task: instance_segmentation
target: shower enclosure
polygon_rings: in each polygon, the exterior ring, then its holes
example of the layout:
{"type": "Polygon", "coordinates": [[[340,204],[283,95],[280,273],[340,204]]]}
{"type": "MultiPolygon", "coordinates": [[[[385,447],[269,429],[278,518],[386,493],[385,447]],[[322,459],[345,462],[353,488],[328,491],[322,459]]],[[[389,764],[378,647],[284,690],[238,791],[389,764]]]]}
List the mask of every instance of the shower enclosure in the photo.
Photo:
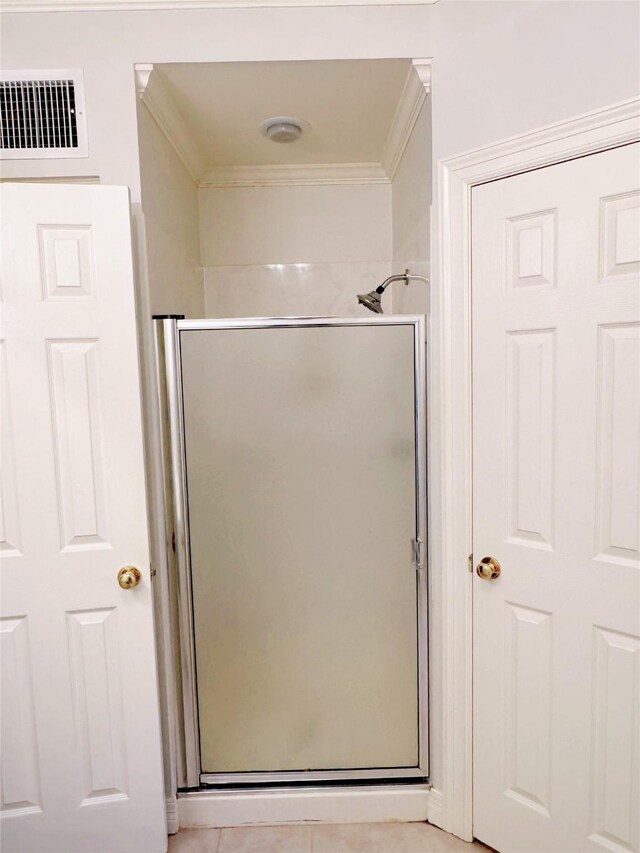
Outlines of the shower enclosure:
{"type": "Polygon", "coordinates": [[[181,787],[363,780],[421,780],[427,776],[425,497],[425,319],[419,315],[366,318],[309,318],[208,320],[156,319],[156,336],[163,431],[167,534],[172,550],[178,671],[181,691],[179,751],[181,787]]]}

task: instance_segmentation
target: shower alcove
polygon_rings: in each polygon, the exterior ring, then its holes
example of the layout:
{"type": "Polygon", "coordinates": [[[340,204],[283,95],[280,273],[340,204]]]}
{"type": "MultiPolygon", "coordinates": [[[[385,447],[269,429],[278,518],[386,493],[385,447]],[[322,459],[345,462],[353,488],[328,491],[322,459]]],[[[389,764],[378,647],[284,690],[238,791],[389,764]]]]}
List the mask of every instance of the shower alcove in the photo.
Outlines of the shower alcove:
{"type": "Polygon", "coordinates": [[[425,819],[428,782],[426,408],[425,339],[428,345],[429,292],[426,281],[394,282],[382,296],[383,317],[376,317],[355,299],[404,269],[428,278],[431,168],[428,60],[382,59],[136,66],[146,275],[155,329],[158,374],[156,427],[150,447],[155,513],[153,549],[165,748],[165,777],[171,827],[213,825],[256,821],[425,819]],[[263,131],[269,117],[299,118],[303,135],[293,142],[276,142],[263,131]]]}

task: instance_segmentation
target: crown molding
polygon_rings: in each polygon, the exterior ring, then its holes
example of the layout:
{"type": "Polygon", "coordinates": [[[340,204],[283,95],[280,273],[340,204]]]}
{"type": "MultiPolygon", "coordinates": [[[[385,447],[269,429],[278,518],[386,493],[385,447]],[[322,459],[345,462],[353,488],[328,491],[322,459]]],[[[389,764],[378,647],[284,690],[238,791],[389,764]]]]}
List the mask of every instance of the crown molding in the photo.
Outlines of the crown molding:
{"type": "Polygon", "coordinates": [[[424,102],[431,89],[431,59],[413,59],[385,144],[382,160],[382,164],[387,175],[392,181],[400,162],[424,102]]]}
{"type": "Polygon", "coordinates": [[[136,93],[139,98],[142,99],[149,84],[150,78],[154,68],[153,64],[145,64],[139,63],[134,65],[134,69],[136,93]]]}
{"type": "Polygon", "coordinates": [[[3,0],[2,6],[4,12],[22,13],[37,12],[64,12],[174,10],[233,8],[309,7],[316,6],[370,6],[387,5],[398,6],[431,5],[439,0],[3,0]]]}
{"type": "Polygon", "coordinates": [[[206,164],[200,152],[194,144],[190,135],[185,129],[185,122],[162,79],[157,73],[153,73],[154,68],[153,64],[136,64],[134,68],[137,95],[173,148],[194,182],[199,183],[200,177],[206,169],[206,164]]]}
{"type": "Polygon", "coordinates": [[[273,166],[225,166],[208,168],[198,184],[203,188],[260,187],[286,186],[369,184],[388,184],[389,179],[381,163],[331,163],[273,166]]]}

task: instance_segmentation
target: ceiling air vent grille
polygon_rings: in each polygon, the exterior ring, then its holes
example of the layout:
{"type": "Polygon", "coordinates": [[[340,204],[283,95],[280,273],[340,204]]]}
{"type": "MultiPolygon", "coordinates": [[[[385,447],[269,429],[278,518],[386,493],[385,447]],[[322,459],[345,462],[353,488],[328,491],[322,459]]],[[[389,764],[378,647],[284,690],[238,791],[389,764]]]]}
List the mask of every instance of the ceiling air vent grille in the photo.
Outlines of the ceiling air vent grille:
{"type": "Polygon", "coordinates": [[[82,76],[80,71],[16,72],[4,71],[0,80],[0,155],[3,159],[24,158],[85,157],[88,153],[87,149],[82,76]]]}

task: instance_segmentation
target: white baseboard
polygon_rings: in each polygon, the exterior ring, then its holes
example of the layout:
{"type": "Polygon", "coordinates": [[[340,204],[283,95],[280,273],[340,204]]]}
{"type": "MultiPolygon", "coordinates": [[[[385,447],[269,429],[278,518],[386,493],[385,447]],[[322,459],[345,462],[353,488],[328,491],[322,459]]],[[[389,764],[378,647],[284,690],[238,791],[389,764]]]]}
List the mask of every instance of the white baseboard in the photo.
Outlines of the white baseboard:
{"type": "Polygon", "coordinates": [[[429,793],[428,814],[427,818],[428,822],[438,827],[443,828],[444,818],[444,801],[443,792],[432,787],[429,793]]]}
{"type": "Polygon", "coordinates": [[[384,787],[322,788],[299,790],[229,791],[210,791],[179,794],[177,802],[180,828],[291,824],[310,822],[317,823],[360,823],[393,821],[408,822],[420,822],[429,820],[431,791],[429,785],[409,785],[384,787]]]}
{"type": "Polygon", "coordinates": [[[178,801],[176,797],[166,797],[165,801],[167,830],[167,834],[172,835],[178,832],[180,824],[179,820],[178,801]]]}

